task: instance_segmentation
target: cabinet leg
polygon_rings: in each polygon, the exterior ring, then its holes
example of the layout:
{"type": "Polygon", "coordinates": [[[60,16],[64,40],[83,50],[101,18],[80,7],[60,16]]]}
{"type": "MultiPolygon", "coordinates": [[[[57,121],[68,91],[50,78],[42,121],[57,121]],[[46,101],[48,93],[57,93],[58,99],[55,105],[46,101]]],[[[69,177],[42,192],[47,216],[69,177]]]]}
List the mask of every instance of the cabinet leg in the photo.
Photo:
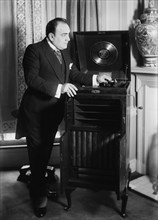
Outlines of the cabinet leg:
{"type": "Polygon", "coordinates": [[[129,182],[130,184],[131,176],[131,169],[129,168],[128,176],[127,181],[127,188],[130,189],[129,182]]]}
{"type": "Polygon", "coordinates": [[[67,211],[71,209],[71,194],[73,190],[74,192],[75,188],[67,188],[69,189],[65,189],[65,193],[67,201],[67,203],[68,205],[64,207],[64,210],[67,211]]]}
{"type": "Polygon", "coordinates": [[[122,194],[121,198],[122,200],[122,204],[121,213],[122,217],[125,217],[126,215],[126,209],[128,197],[128,195],[126,191],[126,188],[122,194]]]}

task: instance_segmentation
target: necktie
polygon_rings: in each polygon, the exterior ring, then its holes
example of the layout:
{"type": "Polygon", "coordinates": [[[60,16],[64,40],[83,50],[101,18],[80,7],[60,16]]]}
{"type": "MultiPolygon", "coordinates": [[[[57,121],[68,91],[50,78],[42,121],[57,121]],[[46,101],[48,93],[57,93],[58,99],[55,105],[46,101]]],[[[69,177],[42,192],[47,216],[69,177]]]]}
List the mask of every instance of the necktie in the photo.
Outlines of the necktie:
{"type": "Polygon", "coordinates": [[[61,52],[62,51],[58,50],[56,51],[55,52],[55,53],[60,63],[61,65],[62,63],[62,57],[61,52]]]}

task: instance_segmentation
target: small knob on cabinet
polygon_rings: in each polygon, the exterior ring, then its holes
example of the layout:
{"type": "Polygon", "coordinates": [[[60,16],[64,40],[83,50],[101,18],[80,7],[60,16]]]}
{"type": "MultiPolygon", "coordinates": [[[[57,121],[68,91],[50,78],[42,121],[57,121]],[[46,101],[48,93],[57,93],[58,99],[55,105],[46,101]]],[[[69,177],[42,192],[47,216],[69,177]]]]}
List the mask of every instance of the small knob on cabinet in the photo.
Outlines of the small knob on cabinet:
{"type": "Polygon", "coordinates": [[[144,108],[141,106],[139,106],[138,109],[142,110],[144,108]]]}

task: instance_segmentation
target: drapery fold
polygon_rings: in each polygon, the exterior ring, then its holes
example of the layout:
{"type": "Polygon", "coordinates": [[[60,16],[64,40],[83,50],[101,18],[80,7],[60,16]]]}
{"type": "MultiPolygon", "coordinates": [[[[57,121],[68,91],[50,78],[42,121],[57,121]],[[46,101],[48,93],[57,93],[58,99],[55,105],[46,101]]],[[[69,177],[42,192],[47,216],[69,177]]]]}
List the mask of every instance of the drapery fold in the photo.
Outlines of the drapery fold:
{"type": "Polygon", "coordinates": [[[43,0],[0,0],[0,39],[1,37],[0,46],[0,138],[3,139],[3,133],[15,131],[16,119],[11,115],[11,111],[18,108],[23,94],[26,88],[23,72],[22,61],[25,49],[28,44],[36,42],[45,37],[45,27],[48,21],[56,17],[62,17],[67,19],[72,31],[97,31],[110,30],[114,28],[118,30],[121,29],[128,29],[130,23],[135,9],[137,8],[137,1],[133,0],[128,1],[120,0],[43,0]],[[116,16],[110,17],[113,11],[115,12],[116,16]],[[122,14],[120,12],[126,11],[126,13],[122,14]]]}
{"type": "Polygon", "coordinates": [[[17,33],[16,18],[16,8],[15,1],[0,1],[0,131],[1,137],[3,132],[9,131],[7,130],[13,131],[15,127],[15,121],[11,116],[10,112],[11,110],[16,108],[17,106],[17,46],[16,41],[17,43],[17,38],[16,31],[17,33]]]}

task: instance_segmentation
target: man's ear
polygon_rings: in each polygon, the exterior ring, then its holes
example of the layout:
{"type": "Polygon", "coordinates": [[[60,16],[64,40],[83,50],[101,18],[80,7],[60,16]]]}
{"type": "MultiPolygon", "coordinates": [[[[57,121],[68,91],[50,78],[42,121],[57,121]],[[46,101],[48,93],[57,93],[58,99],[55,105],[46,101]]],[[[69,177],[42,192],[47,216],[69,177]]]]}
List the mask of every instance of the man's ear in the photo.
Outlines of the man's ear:
{"type": "Polygon", "coordinates": [[[54,34],[50,32],[48,35],[49,38],[52,42],[54,39],[54,34]]]}

